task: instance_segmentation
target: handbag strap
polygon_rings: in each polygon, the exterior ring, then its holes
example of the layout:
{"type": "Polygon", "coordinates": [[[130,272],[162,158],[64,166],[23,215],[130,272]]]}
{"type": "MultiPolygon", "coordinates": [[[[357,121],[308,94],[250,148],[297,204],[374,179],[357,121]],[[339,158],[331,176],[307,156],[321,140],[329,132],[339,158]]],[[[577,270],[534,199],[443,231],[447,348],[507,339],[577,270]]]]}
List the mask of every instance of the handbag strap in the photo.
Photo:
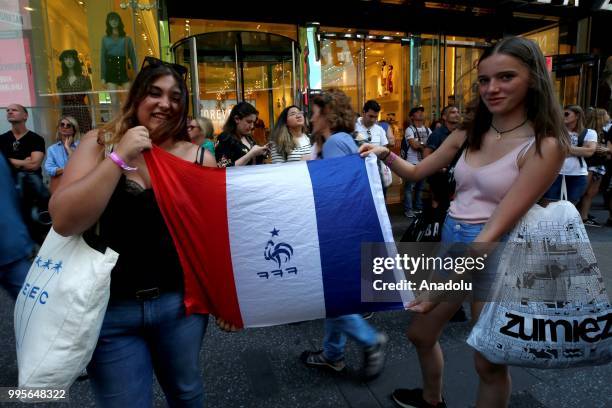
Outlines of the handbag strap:
{"type": "Polygon", "coordinates": [[[567,189],[565,175],[563,175],[562,178],[561,191],[560,200],[567,200],[568,197],[567,193],[567,189]]]}

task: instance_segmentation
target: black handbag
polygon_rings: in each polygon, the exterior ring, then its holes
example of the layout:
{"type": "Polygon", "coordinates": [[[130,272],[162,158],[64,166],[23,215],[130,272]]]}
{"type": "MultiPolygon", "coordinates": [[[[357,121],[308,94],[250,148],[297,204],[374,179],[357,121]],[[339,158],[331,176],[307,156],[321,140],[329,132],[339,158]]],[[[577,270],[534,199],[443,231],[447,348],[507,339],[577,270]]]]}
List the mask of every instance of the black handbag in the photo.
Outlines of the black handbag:
{"type": "Polygon", "coordinates": [[[441,214],[437,209],[432,209],[430,208],[412,219],[412,220],[399,242],[440,242],[441,240],[442,228],[445,216],[445,212],[441,214]]]}

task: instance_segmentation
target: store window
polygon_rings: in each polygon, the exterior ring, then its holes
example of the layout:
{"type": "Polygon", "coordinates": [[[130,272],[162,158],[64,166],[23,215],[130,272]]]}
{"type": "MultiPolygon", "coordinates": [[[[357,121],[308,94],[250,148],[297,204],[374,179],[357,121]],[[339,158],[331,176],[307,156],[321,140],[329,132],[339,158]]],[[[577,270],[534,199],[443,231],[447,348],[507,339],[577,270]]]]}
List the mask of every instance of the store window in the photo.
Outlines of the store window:
{"type": "Polygon", "coordinates": [[[4,42],[1,49],[15,51],[15,58],[25,64],[27,76],[23,96],[13,92],[10,97],[2,96],[2,105],[17,101],[32,109],[31,122],[27,125],[47,137],[48,141],[53,140],[56,122],[61,114],[75,117],[83,133],[107,122],[116,114],[145,55],[159,56],[157,1],[153,0],[96,1],[92,0],[34,0],[28,1],[12,0],[3,2],[4,13],[12,13],[14,23],[0,25],[2,39],[10,37],[11,44],[4,42]]]}
{"type": "Polygon", "coordinates": [[[404,99],[405,75],[401,74],[406,72],[404,68],[403,53],[408,50],[399,43],[367,42],[365,50],[365,100],[374,99],[381,105],[379,120],[384,120],[389,123],[396,139],[399,140],[402,135],[402,124],[406,119],[404,114],[408,109],[404,108],[405,97],[404,99]]]}
{"type": "Polygon", "coordinates": [[[363,69],[361,61],[362,57],[362,41],[352,40],[336,39],[332,37],[327,37],[321,41],[321,79],[323,89],[337,88],[343,91],[346,95],[350,97],[352,106],[355,111],[359,112],[364,100],[360,93],[363,86],[362,75],[363,69]]]}

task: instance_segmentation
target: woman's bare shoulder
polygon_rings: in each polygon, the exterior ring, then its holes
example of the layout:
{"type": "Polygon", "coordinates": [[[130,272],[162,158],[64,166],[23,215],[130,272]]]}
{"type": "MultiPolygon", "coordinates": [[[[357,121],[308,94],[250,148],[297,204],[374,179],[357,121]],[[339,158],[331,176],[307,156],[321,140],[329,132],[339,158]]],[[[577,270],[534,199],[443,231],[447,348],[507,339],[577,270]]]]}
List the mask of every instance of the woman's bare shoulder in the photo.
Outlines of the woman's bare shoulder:
{"type": "Polygon", "coordinates": [[[101,131],[94,129],[87,132],[80,140],[77,151],[85,151],[91,154],[97,154],[104,149],[104,145],[100,143],[99,135],[101,131]]]}

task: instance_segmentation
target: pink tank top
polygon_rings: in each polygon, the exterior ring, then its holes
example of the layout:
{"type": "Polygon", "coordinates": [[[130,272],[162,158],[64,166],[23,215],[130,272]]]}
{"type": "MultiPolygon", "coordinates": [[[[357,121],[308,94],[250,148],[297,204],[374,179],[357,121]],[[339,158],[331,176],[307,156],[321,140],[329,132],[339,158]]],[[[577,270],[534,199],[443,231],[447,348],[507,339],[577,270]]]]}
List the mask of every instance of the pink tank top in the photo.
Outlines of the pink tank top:
{"type": "Polygon", "coordinates": [[[514,183],[519,175],[519,168],[517,164],[520,155],[528,150],[536,138],[532,138],[523,143],[496,161],[476,168],[471,166],[465,162],[465,151],[460,157],[455,167],[456,192],[454,200],[450,203],[449,215],[456,219],[466,223],[486,223],[514,183]]]}

